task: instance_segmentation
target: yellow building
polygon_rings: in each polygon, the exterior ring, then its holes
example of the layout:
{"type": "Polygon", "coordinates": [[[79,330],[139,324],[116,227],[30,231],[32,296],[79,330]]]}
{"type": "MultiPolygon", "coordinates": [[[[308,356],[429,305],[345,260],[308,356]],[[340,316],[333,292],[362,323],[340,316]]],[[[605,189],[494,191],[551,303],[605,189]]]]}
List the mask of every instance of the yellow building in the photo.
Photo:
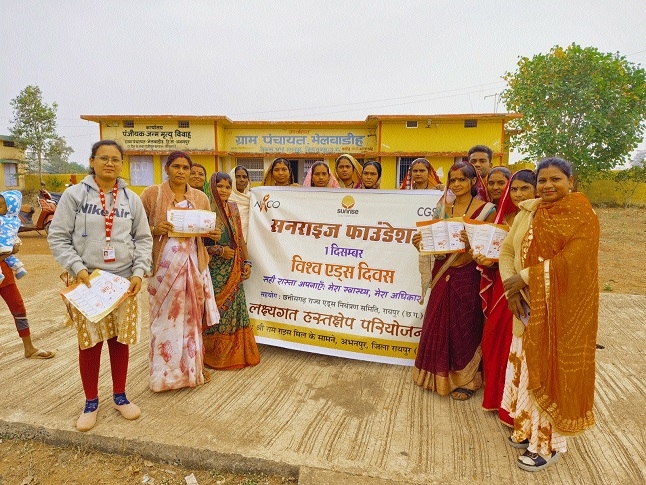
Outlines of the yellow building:
{"type": "Polygon", "coordinates": [[[21,174],[23,155],[23,151],[15,147],[15,142],[13,137],[4,135],[0,135],[0,190],[17,189],[22,188],[21,174]]]}
{"type": "Polygon", "coordinates": [[[144,187],[161,182],[164,178],[162,168],[169,153],[175,150],[187,151],[194,162],[205,166],[209,175],[217,170],[227,172],[237,165],[244,165],[249,171],[254,186],[261,182],[264,171],[275,157],[284,157],[290,161],[298,182],[302,182],[310,166],[317,160],[322,160],[332,167],[337,156],[343,153],[350,153],[360,161],[377,160],[383,165],[381,189],[393,189],[399,186],[412,160],[418,157],[426,157],[443,179],[452,163],[466,157],[469,149],[478,144],[489,146],[494,152],[493,165],[507,165],[509,156],[507,122],[520,116],[516,114],[444,114],[440,115],[370,115],[363,121],[233,121],[223,116],[141,115],[82,115],[82,119],[99,123],[100,139],[113,139],[125,147],[126,155],[122,175],[136,191],[140,192],[144,187]]]}

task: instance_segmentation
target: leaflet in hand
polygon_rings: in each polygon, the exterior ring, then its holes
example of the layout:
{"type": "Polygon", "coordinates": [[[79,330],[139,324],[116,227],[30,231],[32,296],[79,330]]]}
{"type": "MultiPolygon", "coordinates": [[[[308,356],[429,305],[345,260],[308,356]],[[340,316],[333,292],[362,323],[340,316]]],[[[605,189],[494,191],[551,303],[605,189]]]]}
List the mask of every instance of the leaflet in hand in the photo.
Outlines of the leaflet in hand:
{"type": "Polygon", "coordinates": [[[420,254],[435,254],[461,252],[465,252],[465,243],[460,240],[460,232],[465,228],[462,218],[452,218],[448,219],[416,222],[419,229],[422,237],[420,249],[420,254]]]}
{"type": "Polygon", "coordinates": [[[96,269],[89,275],[91,287],[88,288],[84,283],[78,283],[66,288],[61,291],[62,297],[78,310],[91,322],[97,322],[106,316],[121,304],[128,296],[127,292],[129,288],[130,284],[129,280],[120,276],[101,270],[96,269]]]}
{"type": "Polygon", "coordinates": [[[499,260],[501,245],[508,233],[507,226],[469,219],[465,219],[464,224],[470,246],[473,250],[473,254],[480,254],[489,259],[499,260]]]}
{"type": "Polygon", "coordinates": [[[174,230],[168,233],[168,237],[187,237],[204,236],[208,234],[213,233],[216,227],[216,213],[211,211],[192,209],[176,209],[167,211],[167,220],[173,224],[174,230]]]}

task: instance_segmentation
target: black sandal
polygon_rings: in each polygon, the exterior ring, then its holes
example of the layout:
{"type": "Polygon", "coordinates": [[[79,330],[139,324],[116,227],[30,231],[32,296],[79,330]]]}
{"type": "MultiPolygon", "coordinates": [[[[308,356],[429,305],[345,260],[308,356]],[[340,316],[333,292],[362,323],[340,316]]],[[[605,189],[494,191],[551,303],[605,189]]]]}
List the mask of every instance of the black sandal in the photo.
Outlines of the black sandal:
{"type": "Polygon", "coordinates": [[[451,398],[458,401],[465,401],[471,398],[476,392],[475,390],[468,389],[460,387],[455,389],[451,392],[451,398]],[[459,396],[462,395],[464,396],[459,396]]]}
{"type": "Polygon", "coordinates": [[[526,471],[533,472],[546,468],[555,463],[560,459],[561,453],[556,451],[552,452],[550,457],[546,460],[537,453],[533,453],[527,450],[526,452],[518,457],[517,464],[518,467],[526,471]]]}

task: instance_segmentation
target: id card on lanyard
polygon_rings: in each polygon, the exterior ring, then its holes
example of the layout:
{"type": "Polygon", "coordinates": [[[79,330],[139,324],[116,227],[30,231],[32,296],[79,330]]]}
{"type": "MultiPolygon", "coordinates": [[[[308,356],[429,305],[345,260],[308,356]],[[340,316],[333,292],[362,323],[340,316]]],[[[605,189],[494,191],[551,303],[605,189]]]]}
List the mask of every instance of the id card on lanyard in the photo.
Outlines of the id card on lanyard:
{"type": "Polygon", "coordinates": [[[112,190],[112,207],[110,212],[107,211],[105,192],[99,187],[99,192],[102,209],[102,214],[105,219],[105,226],[106,244],[103,250],[103,256],[104,262],[109,263],[116,262],[116,253],[114,248],[111,244],[111,236],[118,192],[118,183],[115,184],[112,190]]]}

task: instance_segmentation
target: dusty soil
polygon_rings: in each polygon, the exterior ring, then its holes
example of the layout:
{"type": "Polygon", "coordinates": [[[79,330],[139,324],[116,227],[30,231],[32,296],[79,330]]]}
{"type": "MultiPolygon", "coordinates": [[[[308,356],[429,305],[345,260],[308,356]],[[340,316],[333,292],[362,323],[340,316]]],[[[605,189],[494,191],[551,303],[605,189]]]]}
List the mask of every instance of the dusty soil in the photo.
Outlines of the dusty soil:
{"type": "MultiPolygon", "coordinates": [[[[240,475],[211,470],[191,470],[178,465],[147,461],[138,456],[126,456],[102,453],[78,447],[62,447],[49,445],[35,440],[24,440],[5,436],[0,438],[0,484],[83,484],[87,483],[114,484],[132,483],[163,484],[187,484],[185,477],[193,474],[199,484],[242,484],[247,485],[262,484],[275,485],[295,482],[295,480],[283,477],[252,474],[240,475]]],[[[599,283],[601,292],[609,292],[646,295],[646,256],[644,251],[646,236],[646,209],[596,208],[601,224],[599,263],[599,283]]],[[[45,236],[33,232],[21,235],[23,242],[22,252],[28,253],[49,254],[45,236]]],[[[44,268],[30,267],[31,278],[20,285],[25,296],[34,291],[39,283],[38,270],[44,268]]]]}

